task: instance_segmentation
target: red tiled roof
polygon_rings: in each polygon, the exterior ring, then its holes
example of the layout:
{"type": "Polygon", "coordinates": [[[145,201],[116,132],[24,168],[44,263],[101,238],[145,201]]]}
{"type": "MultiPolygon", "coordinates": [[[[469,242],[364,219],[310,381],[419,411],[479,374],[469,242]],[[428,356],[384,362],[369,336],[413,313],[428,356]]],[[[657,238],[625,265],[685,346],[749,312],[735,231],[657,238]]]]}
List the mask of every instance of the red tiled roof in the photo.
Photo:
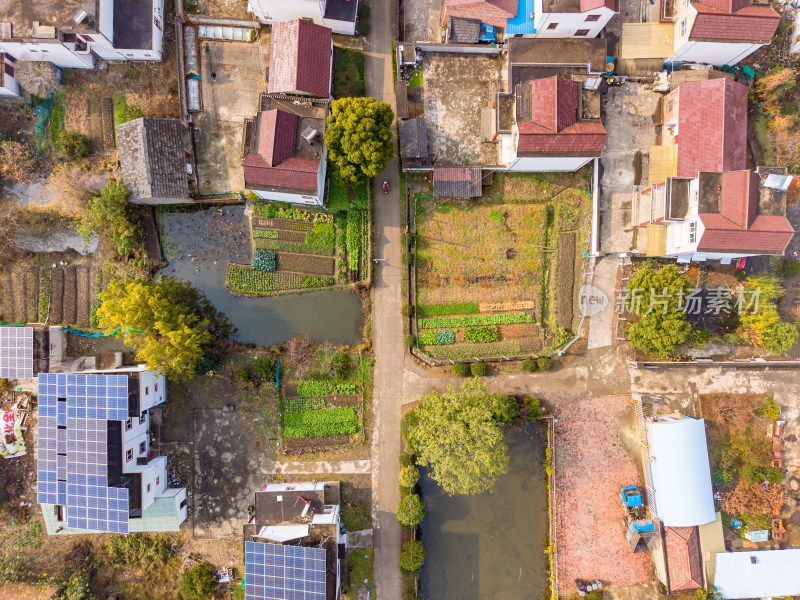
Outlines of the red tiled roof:
{"type": "Polygon", "coordinates": [[[452,17],[460,17],[470,19],[477,19],[485,23],[505,28],[508,19],[516,16],[518,5],[518,0],[445,0],[445,9],[447,18],[452,17]]]}
{"type": "Polygon", "coordinates": [[[256,150],[263,158],[267,165],[274,167],[296,154],[296,137],[299,118],[296,115],[277,109],[267,111],[261,112],[259,116],[259,135],[256,150]]]}
{"type": "Polygon", "coordinates": [[[272,27],[268,89],[269,93],[299,92],[325,98],[330,96],[331,82],[332,33],[329,28],[304,20],[299,19],[292,21],[275,23],[272,27]]]}
{"type": "Polygon", "coordinates": [[[771,39],[777,27],[780,17],[770,6],[749,6],[747,0],[704,0],[700,2],[693,2],[692,6],[698,11],[690,35],[690,40],[707,40],[740,41],[768,43],[771,39]]]}
{"type": "Polygon", "coordinates": [[[320,165],[319,161],[314,159],[292,158],[286,160],[275,167],[270,167],[261,156],[255,153],[249,153],[243,163],[245,185],[252,185],[287,188],[307,191],[317,193],[317,176],[320,165]]]}
{"type": "Polygon", "coordinates": [[[785,251],[794,234],[791,224],[786,217],[777,215],[758,215],[759,175],[753,171],[723,172],[719,192],[718,213],[699,213],[705,229],[698,244],[698,250],[730,252],[781,254],[785,251]]]}
{"type": "Polygon", "coordinates": [[[553,153],[600,154],[604,144],[606,132],[602,124],[598,122],[577,122],[578,96],[580,92],[578,83],[555,76],[530,82],[531,90],[531,121],[518,121],[519,135],[518,153],[553,153]]]}
{"type": "Polygon", "coordinates": [[[696,177],[699,171],[717,172],[742,170],[746,168],[747,128],[747,87],[743,85],[724,78],[684,83],[678,89],[678,124],[677,177],[696,177]]]}
{"type": "Polygon", "coordinates": [[[615,11],[615,0],[580,0],[580,8],[581,12],[585,12],[591,10],[603,7],[605,7],[615,11]]]}
{"type": "Polygon", "coordinates": [[[699,537],[697,527],[666,527],[665,532],[667,569],[671,592],[696,589],[703,586],[702,566],[701,559],[699,537]]]}

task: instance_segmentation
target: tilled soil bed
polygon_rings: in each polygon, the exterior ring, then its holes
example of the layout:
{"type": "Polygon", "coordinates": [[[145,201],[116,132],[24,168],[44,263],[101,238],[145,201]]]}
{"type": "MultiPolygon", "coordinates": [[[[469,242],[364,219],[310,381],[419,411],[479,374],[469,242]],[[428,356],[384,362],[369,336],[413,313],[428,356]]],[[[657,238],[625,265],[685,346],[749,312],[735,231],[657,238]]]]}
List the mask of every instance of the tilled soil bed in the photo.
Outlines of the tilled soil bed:
{"type": "Polygon", "coordinates": [[[559,234],[558,247],[557,290],[557,318],[559,327],[571,330],[573,321],[573,305],[575,274],[575,263],[576,233],[569,232],[559,234]]]}
{"type": "Polygon", "coordinates": [[[332,276],[334,273],[334,258],[314,255],[292,253],[276,252],[277,266],[277,271],[283,271],[299,273],[322,276],[332,276]]]}

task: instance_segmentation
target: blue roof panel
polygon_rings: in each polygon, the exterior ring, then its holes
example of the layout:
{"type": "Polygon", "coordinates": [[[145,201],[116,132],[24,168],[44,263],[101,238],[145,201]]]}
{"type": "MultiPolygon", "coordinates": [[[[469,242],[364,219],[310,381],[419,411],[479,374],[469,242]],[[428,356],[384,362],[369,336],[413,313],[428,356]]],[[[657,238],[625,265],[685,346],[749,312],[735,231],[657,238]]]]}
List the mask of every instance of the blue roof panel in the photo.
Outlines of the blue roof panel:
{"type": "Polygon", "coordinates": [[[516,16],[512,19],[507,19],[506,34],[507,36],[519,34],[523,35],[536,33],[535,22],[533,17],[535,9],[535,0],[519,0],[517,12],[516,16]]]}

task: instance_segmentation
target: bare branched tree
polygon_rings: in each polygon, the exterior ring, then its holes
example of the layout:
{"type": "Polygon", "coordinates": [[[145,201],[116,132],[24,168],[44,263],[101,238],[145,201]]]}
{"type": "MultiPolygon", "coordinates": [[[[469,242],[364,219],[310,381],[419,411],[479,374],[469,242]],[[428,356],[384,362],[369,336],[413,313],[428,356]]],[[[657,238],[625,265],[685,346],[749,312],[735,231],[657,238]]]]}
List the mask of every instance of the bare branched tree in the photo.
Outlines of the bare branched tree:
{"type": "Polygon", "coordinates": [[[60,82],[61,76],[60,70],[50,62],[43,61],[18,60],[15,65],[16,72],[15,76],[20,86],[30,93],[41,98],[46,98],[56,94],[61,88],[60,82]]]}

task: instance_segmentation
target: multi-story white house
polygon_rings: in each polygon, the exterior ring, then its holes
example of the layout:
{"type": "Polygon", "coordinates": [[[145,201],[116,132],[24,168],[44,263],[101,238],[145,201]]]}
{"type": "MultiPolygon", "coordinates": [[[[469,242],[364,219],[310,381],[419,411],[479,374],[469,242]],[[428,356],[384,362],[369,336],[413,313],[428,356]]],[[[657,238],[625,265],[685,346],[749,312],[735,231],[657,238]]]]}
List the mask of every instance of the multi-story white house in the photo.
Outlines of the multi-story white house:
{"type": "Polygon", "coordinates": [[[15,77],[15,60],[10,56],[0,52],[0,97],[15,97],[19,95],[19,87],[15,77]]]}
{"type": "Polygon", "coordinates": [[[248,0],[248,9],[261,23],[270,24],[298,19],[308,19],[319,25],[327,26],[335,33],[350,35],[355,35],[358,7],[358,0],[248,0]]]}
{"type": "Polygon", "coordinates": [[[646,256],[677,258],[678,262],[721,260],[725,265],[738,258],[761,255],[783,255],[794,234],[791,224],[786,217],[786,190],[792,178],[786,175],[786,168],[760,168],[756,171],[701,172],[695,177],[672,177],[641,192],[639,214],[640,226],[646,228],[646,256]]]}
{"type": "Polygon", "coordinates": [[[0,51],[17,60],[48,61],[61,68],[92,68],[96,59],[117,61],[134,60],[160,60],[162,55],[163,21],[163,0],[61,0],[53,2],[44,0],[26,0],[0,3],[0,51]]]}
{"type": "Polygon", "coordinates": [[[46,527],[50,535],[99,532],[123,533],[149,531],[177,531],[187,516],[186,488],[170,488],[168,482],[166,456],[159,456],[150,446],[150,409],[163,402],[166,396],[166,378],[138,368],[76,373],[40,373],[38,380],[38,501],[42,507],[46,527]]]}
{"type": "Polygon", "coordinates": [[[506,26],[506,37],[528,37],[559,38],[578,37],[593,38],[598,37],[616,12],[615,0],[519,0],[516,16],[508,19],[506,26]]]}
{"type": "Polygon", "coordinates": [[[763,46],[770,43],[780,19],[767,0],[653,0],[659,7],[659,19],[641,23],[624,23],[622,32],[620,58],[629,59],[652,59],[661,58],[669,62],[705,63],[717,66],[736,64],[763,46]]]}

